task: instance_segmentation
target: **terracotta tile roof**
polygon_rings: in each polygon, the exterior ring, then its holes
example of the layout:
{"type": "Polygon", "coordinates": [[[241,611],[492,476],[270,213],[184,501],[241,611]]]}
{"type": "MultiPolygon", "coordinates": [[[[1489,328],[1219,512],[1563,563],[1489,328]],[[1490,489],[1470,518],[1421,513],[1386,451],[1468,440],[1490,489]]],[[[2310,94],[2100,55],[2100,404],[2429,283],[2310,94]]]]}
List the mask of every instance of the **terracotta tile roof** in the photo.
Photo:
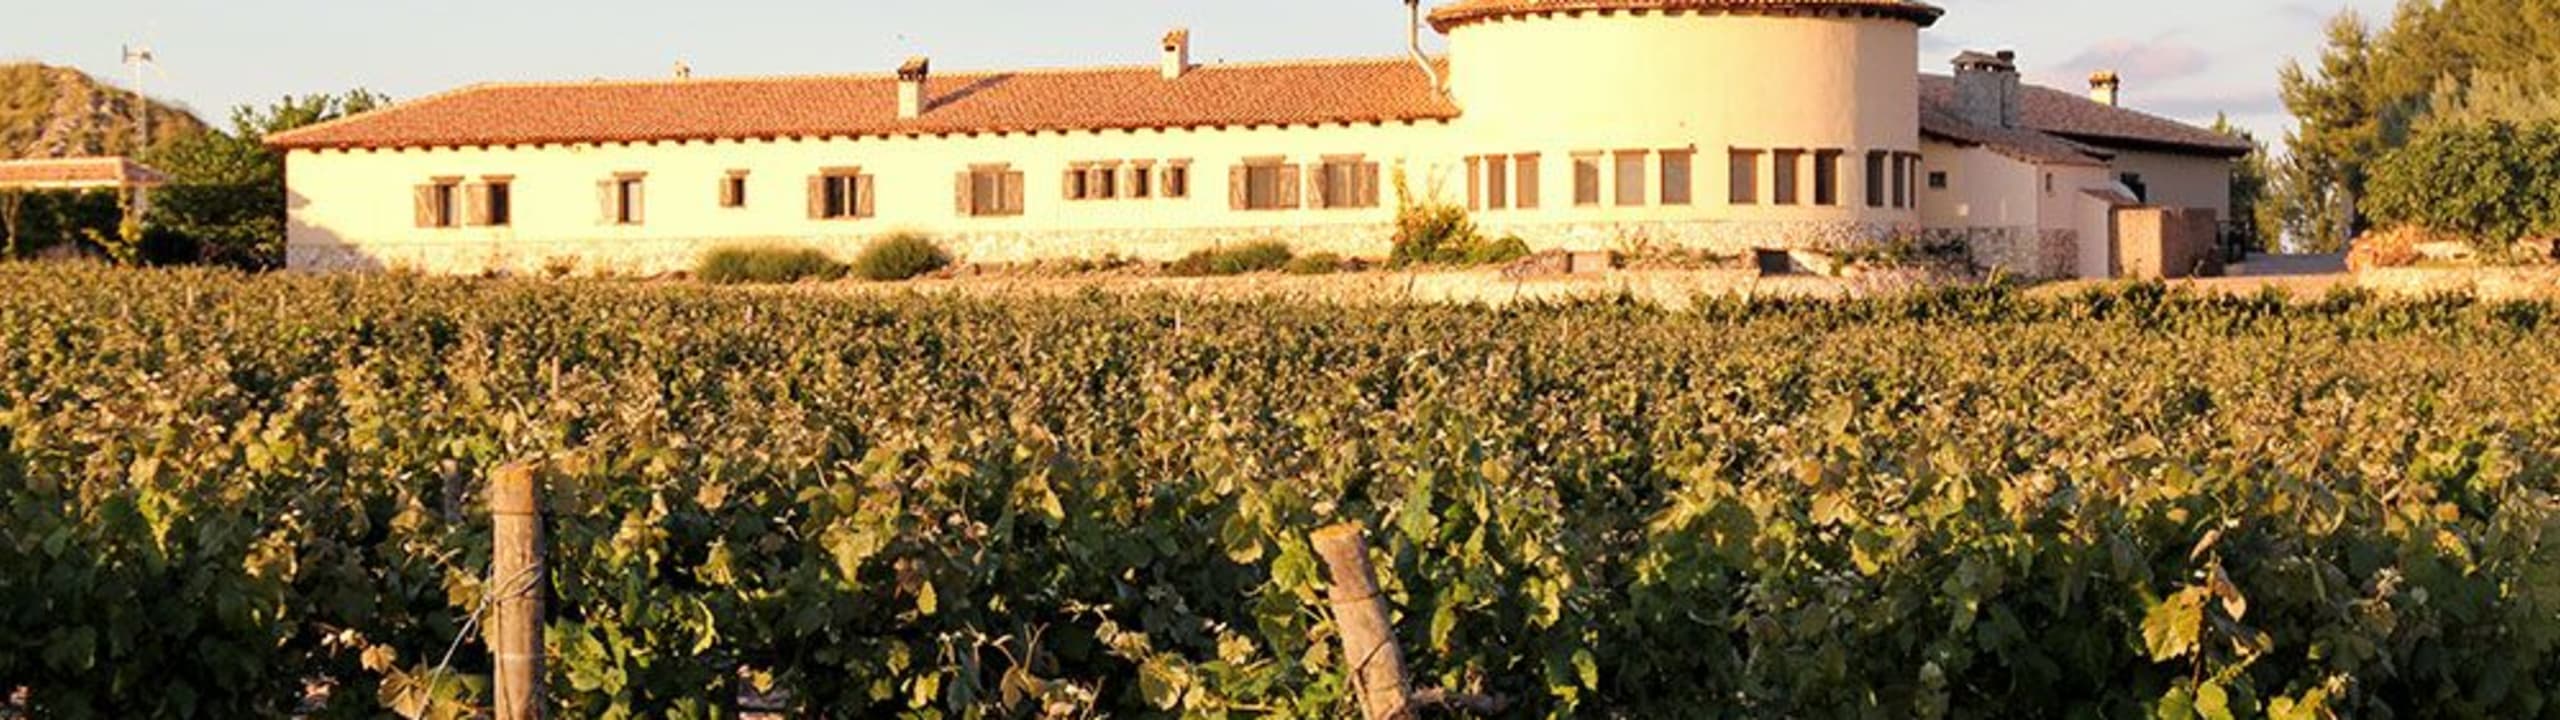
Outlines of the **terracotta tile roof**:
{"type": "Polygon", "coordinates": [[[1577,11],[1671,11],[1756,12],[1799,12],[1803,11],[1869,13],[1913,21],[1924,27],[1933,25],[1943,13],[1943,9],[1915,0],[1461,0],[1434,9],[1428,17],[1432,26],[1444,33],[1457,26],[1493,18],[1577,11]]]}
{"type": "Polygon", "coordinates": [[[936,74],[926,83],[927,109],[918,118],[900,119],[895,75],[875,75],[480,85],[424,98],[376,112],[270,136],[267,144],[280,148],[376,148],[788,137],[858,136],[1419,121],[1454,119],[1459,108],[1437,92],[1409,58],[1205,65],[1168,80],[1157,66],[936,74]]]}
{"type": "MultiPolygon", "coordinates": [[[[2195,126],[2125,108],[2099,103],[2080,95],[2051,88],[2025,85],[2021,105],[2022,125],[2085,145],[2126,150],[2150,150],[2233,157],[2244,155],[2253,150],[2250,143],[2195,126]]],[[[1935,109],[1954,118],[1955,82],[1951,76],[1924,74],[1920,79],[1920,98],[1924,110],[1935,109]]]]}
{"type": "Polygon", "coordinates": [[[1920,130],[1924,136],[1964,146],[1981,146],[2008,157],[2040,164],[2103,166],[2112,153],[2081,145],[2041,131],[2026,129],[1986,127],[1967,122],[1946,109],[1924,104],[1920,113],[1920,130]]]}
{"type": "Polygon", "coordinates": [[[35,159],[0,161],[0,188],[15,188],[66,189],[161,185],[168,180],[163,173],[123,157],[85,157],[81,158],[35,159]]]}

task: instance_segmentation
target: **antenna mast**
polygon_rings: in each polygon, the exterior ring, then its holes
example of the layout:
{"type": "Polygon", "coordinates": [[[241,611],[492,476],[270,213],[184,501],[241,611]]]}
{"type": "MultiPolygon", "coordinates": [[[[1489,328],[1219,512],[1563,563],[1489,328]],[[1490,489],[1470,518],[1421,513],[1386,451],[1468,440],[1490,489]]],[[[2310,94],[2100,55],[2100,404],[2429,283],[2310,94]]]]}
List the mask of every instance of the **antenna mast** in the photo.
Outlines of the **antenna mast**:
{"type": "Polygon", "coordinates": [[[126,46],[123,50],[122,59],[132,72],[139,141],[133,154],[137,156],[149,150],[150,134],[149,100],[144,90],[144,68],[150,67],[156,68],[156,61],[152,50],[148,47],[126,46]]]}

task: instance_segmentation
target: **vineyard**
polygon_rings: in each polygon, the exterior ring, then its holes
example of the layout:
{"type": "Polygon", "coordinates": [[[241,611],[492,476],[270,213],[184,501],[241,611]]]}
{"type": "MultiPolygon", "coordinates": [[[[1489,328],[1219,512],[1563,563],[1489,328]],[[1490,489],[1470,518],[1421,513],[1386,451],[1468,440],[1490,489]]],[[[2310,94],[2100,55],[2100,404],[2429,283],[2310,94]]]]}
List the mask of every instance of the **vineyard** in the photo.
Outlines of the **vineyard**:
{"type": "Polygon", "coordinates": [[[491,584],[486,479],[509,463],[536,467],[549,509],[551,706],[558,717],[736,717],[746,696],[793,717],[1340,717],[1352,711],[1309,531],[1343,520],[1369,524],[1381,581],[1417,683],[1507,698],[1516,717],[2560,717],[2560,305],[2190,297],[2138,285],[2049,300],[1984,287],[1853,302],[1707,302],[1679,314],[1630,305],[1345,307],[1153,297],[860,299],[680,286],[287,276],[0,266],[0,690],[37,718],[469,716],[487,702],[489,663],[474,616],[491,584]]]}

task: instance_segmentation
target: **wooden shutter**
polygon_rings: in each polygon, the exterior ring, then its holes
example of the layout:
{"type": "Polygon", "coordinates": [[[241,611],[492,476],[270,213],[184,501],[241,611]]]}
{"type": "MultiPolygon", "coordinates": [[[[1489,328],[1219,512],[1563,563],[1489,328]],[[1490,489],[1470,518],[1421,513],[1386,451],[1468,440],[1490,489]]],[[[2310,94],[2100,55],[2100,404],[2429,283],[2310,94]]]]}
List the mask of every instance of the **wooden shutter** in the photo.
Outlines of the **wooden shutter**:
{"type": "Polygon", "coordinates": [[[1003,197],[1001,210],[1004,214],[1017,215],[1024,211],[1025,205],[1024,174],[1018,171],[1004,173],[1002,185],[1003,197]]]}
{"type": "Polygon", "coordinates": [[[479,227],[491,226],[493,217],[490,202],[490,186],[485,182],[465,185],[465,200],[467,224],[479,227]]]}
{"type": "Polygon", "coordinates": [[[963,216],[970,216],[975,214],[973,199],[972,173],[964,171],[957,174],[956,179],[955,206],[958,213],[963,216]]]}
{"type": "Polygon", "coordinates": [[[611,225],[618,223],[617,181],[610,179],[597,182],[599,207],[598,224],[611,225]]]}
{"type": "Polygon", "coordinates": [[[1536,209],[1540,201],[1541,179],[1541,157],[1535,154],[1516,156],[1514,179],[1517,188],[1513,196],[1513,207],[1517,209],[1536,209]]]}
{"type": "Polygon", "coordinates": [[[812,175],[807,180],[807,211],[809,219],[826,219],[826,185],[829,179],[824,175],[812,175]]]}
{"type": "Polygon", "coordinates": [[[645,223],[645,183],[640,181],[633,181],[630,186],[628,202],[630,206],[630,224],[639,225],[645,223]]]}
{"type": "Polygon", "coordinates": [[[434,227],[434,199],[435,185],[416,185],[413,190],[414,221],[415,227],[424,228],[434,227]]]}
{"type": "Polygon", "coordinates": [[[874,199],[875,181],[873,175],[866,174],[855,177],[856,191],[854,199],[854,213],[855,217],[868,218],[874,216],[874,199]]]}
{"type": "Polygon", "coordinates": [[[1084,175],[1084,170],[1080,168],[1070,168],[1064,172],[1061,178],[1062,198],[1069,200],[1082,199],[1078,191],[1078,186],[1084,175]]]}
{"type": "Polygon", "coordinates": [[[1230,180],[1230,193],[1231,209],[1238,210],[1248,209],[1248,181],[1249,167],[1244,165],[1236,165],[1231,169],[1230,180]]]}
{"type": "Polygon", "coordinates": [[[1470,156],[1467,160],[1467,210],[1485,210],[1485,159],[1477,159],[1477,156],[1470,156]]]}
{"type": "Polygon", "coordinates": [[[1300,208],[1301,193],[1300,188],[1302,174],[1300,166],[1293,164],[1283,164],[1278,171],[1279,178],[1277,182],[1279,198],[1278,207],[1286,209],[1300,208]]]}
{"type": "Polygon", "coordinates": [[[1372,208],[1380,206],[1379,186],[1380,166],[1375,162],[1362,162],[1359,168],[1356,181],[1357,187],[1357,201],[1359,206],[1372,208]]]}

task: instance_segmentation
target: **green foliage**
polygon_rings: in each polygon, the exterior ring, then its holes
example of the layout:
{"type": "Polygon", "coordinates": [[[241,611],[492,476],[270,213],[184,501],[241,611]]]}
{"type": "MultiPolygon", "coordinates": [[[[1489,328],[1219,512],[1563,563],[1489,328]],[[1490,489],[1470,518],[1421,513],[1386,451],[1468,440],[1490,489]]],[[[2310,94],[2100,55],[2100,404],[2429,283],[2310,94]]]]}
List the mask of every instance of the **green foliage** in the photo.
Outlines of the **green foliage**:
{"type": "Polygon", "coordinates": [[[1349,711],[1309,531],[1340,520],[1366,521],[1409,664],[1423,684],[1505,694],[1519,717],[2547,717],[2560,670],[2560,410],[2547,400],[2560,368],[2554,305],[2190,297],[2139,284],[2044,300],[1987,287],[1843,303],[1721,301],[1682,315],[1620,305],[1356,308],[1101,295],[1050,299],[807,298],[658,286],[2,267],[0,297],[0,687],[27,687],[33,717],[373,717],[392,706],[450,715],[486,698],[486,650],[462,626],[487,593],[489,531],[480,486],[495,466],[539,462],[548,505],[553,708],[557,717],[734,717],[736,694],[773,690],[791,717],[1155,716],[1329,718],[1349,711]],[[315,677],[336,683],[321,708],[294,708],[315,677]],[[456,637],[464,644],[450,673],[429,672],[456,637]]]}
{"type": "Polygon", "coordinates": [[[1395,234],[1392,239],[1390,266],[1400,267],[1416,264],[1454,263],[1463,261],[1472,249],[1485,243],[1464,207],[1442,203],[1423,202],[1404,205],[1398,211],[1395,234]]]}
{"type": "Polygon", "coordinates": [[[770,283],[791,283],[809,279],[832,280],[844,277],[852,268],[817,249],[802,247],[774,246],[726,246],[712,249],[703,255],[697,264],[697,276],[702,281],[715,284],[770,283]]]}
{"type": "Polygon", "coordinates": [[[1194,252],[1172,263],[1167,270],[1177,276],[1229,276],[1278,270],[1290,266],[1294,253],[1287,244],[1276,240],[1259,240],[1238,245],[1205,249],[1194,252]]]}
{"type": "Polygon", "coordinates": [[[872,240],[854,259],[851,270],[861,278],[876,281],[894,281],[911,279],[948,267],[953,261],[951,254],[925,235],[913,233],[895,233],[872,240]]]}
{"type": "Polygon", "coordinates": [[[84,190],[80,191],[0,191],[0,259],[26,259],[55,248],[67,248],[108,256],[121,247],[122,204],[118,194],[111,190],[84,190]]]}
{"type": "Polygon", "coordinates": [[[2227,115],[2218,115],[2212,129],[2216,132],[2248,142],[2252,150],[2233,164],[2228,195],[2229,217],[2223,219],[2230,225],[2225,244],[2242,249],[2273,253],[2282,252],[2284,224],[2281,202],[2268,197],[2274,190],[2273,168],[2266,145],[2247,131],[2231,123],[2227,115]]]}
{"type": "Polygon", "coordinates": [[[2301,126],[2288,140],[2291,156],[2274,174],[2276,212],[2289,235],[2304,249],[2339,249],[2365,228],[2368,187],[2376,163],[2389,151],[2405,145],[2415,133],[2429,128],[2505,123],[2530,124],[2560,120],[2560,103],[2549,90],[2560,78],[2560,3],[2543,0],[2415,0],[2400,4],[2389,24],[2375,30],[2350,11],[2331,23],[2328,42],[2315,66],[2290,63],[2280,72],[2285,105],[2301,126]]]}
{"type": "Polygon", "coordinates": [[[171,234],[196,250],[200,262],[250,269],[280,267],[284,260],[286,201],[282,158],[263,144],[268,135],[370,111],[390,104],[386,97],[359,88],[339,95],[289,96],[267,107],[242,106],[233,111],[229,132],[202,131],[171,142],[145,160],[172,177],[172,183],[155,191],[147,220],[154,229],[171,234]]]}
{"type": "Polygon", "coordinates": [[[2408,144],[2388,153],[2376,165],[2368,207],[2377,220],[2460,235],[2472,240],[2483,253],[2501,254],[2520,238],[2560,235],[2560,121],[2524,128],[2498,124],[2436,128],[2420,131],[2408,144]]]}

